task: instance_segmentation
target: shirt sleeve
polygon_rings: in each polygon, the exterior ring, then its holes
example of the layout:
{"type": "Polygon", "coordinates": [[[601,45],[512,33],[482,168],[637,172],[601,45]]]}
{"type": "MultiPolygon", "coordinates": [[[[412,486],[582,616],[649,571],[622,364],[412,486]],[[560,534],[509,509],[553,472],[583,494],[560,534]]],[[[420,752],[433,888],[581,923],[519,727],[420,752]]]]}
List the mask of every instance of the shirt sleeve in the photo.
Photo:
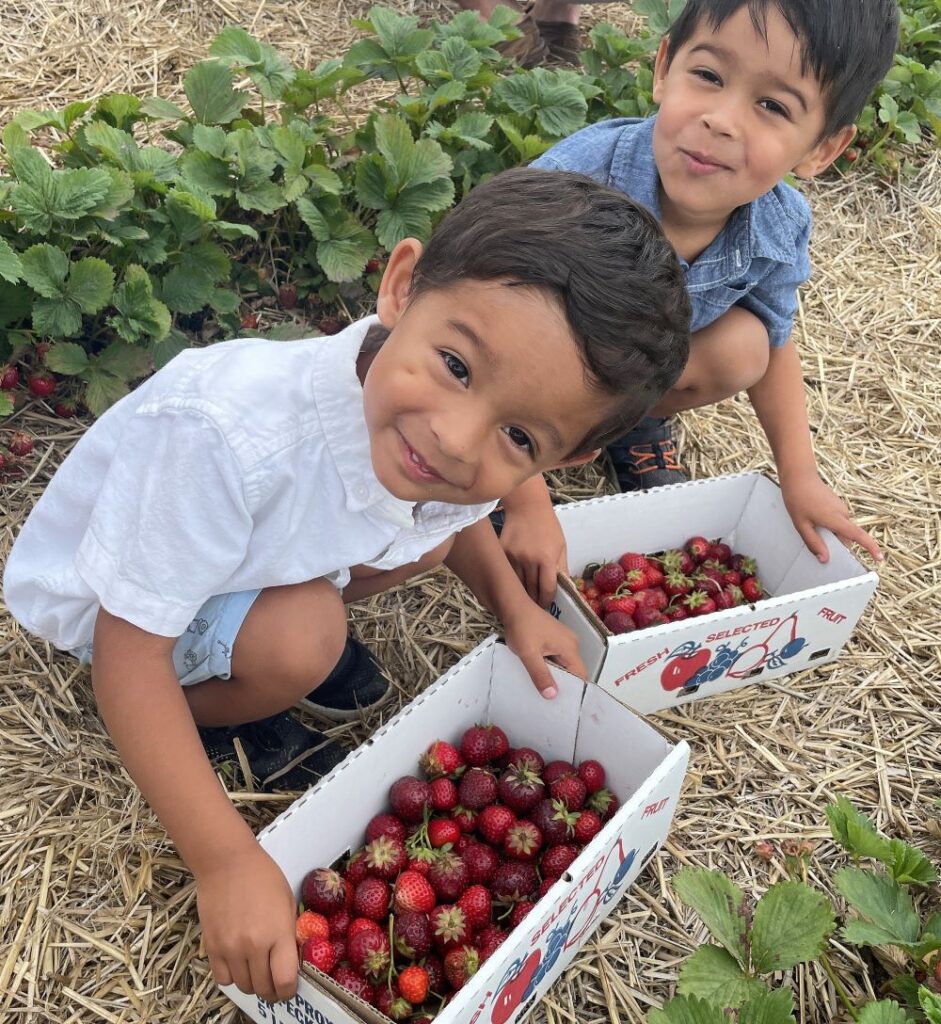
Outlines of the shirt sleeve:
{"type": "Polygon", "coordinates": [[[76,553],[76,569],[108,612],[152,633],[171,637],[181,635],[206,598],[224,591],[226,582],[245,557],[253,524],[243,491],[242,472],[220,428],[204,413],[178,409],[154,414],[139,414],[132,419],[115,453],[94,506],[87,529],[76,553]]]}
{"type": "Polygon", "coordinates": [[[812,222],[809,210],[795,240],[796,256],[795,261],[786,263],[774,262],[770,270],[738,304],[756,315],[765,325],[768,332],[770,346],[774,348],[784,346],[791,336],[794,317],[798,307],[798,289],[810,278],[811,268],[808,248],[812,222]]]}
{"type": "Polygon", "coordinates": [[[614,151],[625,123],[625,119],[613,119],[588,126],[557,143],[529,164],[532,168],[576,172],[584,174],[603,184],[609,184],[614,151]]]}

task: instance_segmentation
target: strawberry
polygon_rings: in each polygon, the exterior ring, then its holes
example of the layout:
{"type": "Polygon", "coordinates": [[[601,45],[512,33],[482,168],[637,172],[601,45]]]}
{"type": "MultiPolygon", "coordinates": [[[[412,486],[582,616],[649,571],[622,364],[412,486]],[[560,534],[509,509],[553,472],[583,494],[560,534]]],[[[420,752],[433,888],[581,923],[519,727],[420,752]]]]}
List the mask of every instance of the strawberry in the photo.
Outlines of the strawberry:
{"type": "Polygon", "coordinates": [[[258,318],[256,314],[252,312],[249,312],[242,316],[240,323],[241,329],[246,330],[255,330],[258,326],[258,318]]]}
{"type": "Polygon", "coordinates": [[[732,558],[732,551],[730,546],[723,542],[717,541],[710,545],[707,553],[707,557],[721,565],[728,566],[732,558]]]}
{"type": "Polygon", "coordinates": [[[393,943],[396,951],[408,959],[417,960],[427,955],[431,951],[433,940],[433,934],[431,922],[428,914],[411,911],[405,911],[394,916],[393,927],[393,943]]]}
{"type": "Polygon", "coordinates": [[[728,570],[722,574],[720,582],[722,583],[723,587],[740,586],[743,578],[742,575],[734,570],[728,570]]]}
{"type": "Polygon", "coordinates": [[[20,431],[15,431],[10,437],[8,443],[9,450],[15,457],[24,457],[30,454],[33,449],[33,441],[27,433],[20,431]]]}
{"type": "Polygon", "coordinates": [[[468,873],[467,868],[462,858],[453,852],[441,851],[431,865],[427,878],[439,900],[454,902],[467,887],[468,883],[468,873]]]}
{"type": "Polygon", "coordinates": [[[553,800],[561,801],[569,810],[576,810],[582,806],[587,796],[587,790],[584,784],[578,776],[573,774],[556,780],[550,786],[550,794],[553,800]]]}
{"type": "Polygon", "coordinates": [[[374,1005],[376,996],[375,990],[371,984],[350,967],[342,964],[334,969],[331,976],[338,984],[369,1004],[374,1005]]]}
{"type": "Polygon", "coordinates": [[[498,804],[493,804],[484,808],[478,819],[478,830],[485,840],[495,846],[501,846],[508,830],[516,822],[516,816],[513,811],[506,807],[498,804]]]}
{"type": "Polygon", "coordinates": [[[73,402],[62,400],[56,402],[53,407],[54,414],[60,418],[71,418],[75,416],[77,411],[76,406],[73,402]]]}
{"type": "MultiPolygon", "coordinates": [[[[851,164],[856,162],[860,155],[860,149],[855,147],[849,147],[844,151],[843,156],[846,161],[851,164]]],[[[941,966],[941,961],[939,961],[939,966],[941,966]]],[[[937,980],[941,981],[941,977],[937,980]]]]}
{"type": "Polygon", "coordinates": [[[332,943],[328,940],[317,938],[310,938],[304,944],[301,951],[301,957],[303,961],[312,965],[323,973],[328,974],[333,970],[337,963],[335,950],[332,943]]]}
{"type": "Polygon", "coordinates": [[[465,760],[459,751],[451,744],[441,740],[435,740],[420,758],[421,768],[430,779],[434,779],[440,776],[449,776],[455,774],[465,766],[465,760]]]}
{"type": "Polygon", "coordinates": [[[605,770],[598,760],[591,759],[587,759],[580,762],[577,768],[577,774],[584,784],[588,793],[593,793],[600,789],[604,786],[606,778],[605,770]]]}
{"type": "Polygon", "coordinates": [[[603,821],[607,821],[613,816],[619,805],[618,800],[610,790],[603,788],[591,794],[587,800],[587,804],[589,808],[598,812],[601,816],[603,821]]]}
{"type": "Polygon", "coordinates": [[[574,837],[577,843],[584,845],[588,844],[601,829],[603,824],[600,816],[594,811],[589,809],[581,811],[575,825],[574,832],[574,837]]]}
{"type": "Polygon", "coordinates": [[[676,572],[687,576],[695,567],[695,562],[687,551],[679,549],[668,549],[660,558],[660,562],[663,568],[666,573],[676,572]]]}
{"type": "Polygon", "coordinates": [[[388,882],[393,881],[406,866],[408,858],[404,844],[399,840],[384,836],[380,836],[367,845],[364,849],[364,859],[370,875],[388,882]]]}
{"type": "Polygon", "coordinates": [[[709,542],[706,538],[699,536],[694,536],[686,541],[684,548],[698,565],[708,557],[709,542]]]}
{"type": "Polygon", "coordinates": [[[347,930],[346,938],[349,943],[354,937],[362,932],[382,932],[382,928],[374,921],[367,918],[358,917],[352,919],[347,930]]]}
{"type": "Polygon", "coordinates": [[[426,878],[435,855],[436,851],[430,848],[419,848],[411,855],[407,866],[407,870],[413,871],[426,878]]]}
{"type": "Polygon", "coordinates": [[[467,915],[461,907],[451,904],[442,904],[434,909],[430,916],[430,923],[434,941],[440,950],[445,951],[455,944],[464,942],[470,939],[472,931],[467,915]]]}
{"type": "Polygon", "coordinates": [[[57,385],[57,381],[51,374],[42,372],[31,375],[28,381],[28,388],[38,397],[45,398],[52,394],[55,390],[57,385]]]}
{"type": "Polygon", "coordinates": [[[632,616],[638,604],[634,596],[626,595],[616,595],[605,598],[602,602],[602,610],[605,615],[617,612],[632,616]]]}
{"type": "Polygon", "coordinates": [[[305,909],[313,910],[326,915],[331,914],[345,907],[347,891],[346,883],[339,873],[329,868],[317,868],[308,873],[304,878],[301,885],[301,897],[305,909]]]}
{"type": "Polygon", "coordinates": [[[474,842],[467,849],[463,851],[461,855],[467,867],[469,882],[484,884],[490,882],[499,863],[499,857],[494,848],[483,843],[474,842]]]}
{"type": "Polygon", "coordinates": [[[691,592],[693,583],[691,579],[678,571],[674,571],[667,574],[664,581],[663,588],[668,597],[672,597],[683,596],[691,592]]]}
{"type": "Polygon", "coordinates": [[[478,816],[475,810],[458,805],[452,810],[451,819],[455,821],[463,833],[471,833],[477,828],[478,816]]]}
{"type": "Polygon", "coordinates": [[[412,1006],[406,999],[388,985],[379,985],[377,989],[376,1003],[377,1009],[389,1019],[395,1021],[405,1021],[410,1015],[412,1011],[412,1006]]]}
{"type": "Polygon", "coordinates": [[[399,974],[397,982],[400,995],[411,1004],[416,1005],[421,1004],[427,996],[429,988],[429,978],[426,970],[422,966],[413,965],[406,968],[399,974]]]}
{"type": "Polygon", "coordinates": [[[571,762],[563,760],[555,760],[546,765],[543,771],[543,779],[546,784],[550,785],[558,779],[566,776],[575,774],[575,767],[571,762]]]}
{"type": "Polygon", "coordinates": [[[659,587],[654,588],[650,588],[635,595],[638,602],[638,606],[643,606],[648,608],[652,608],[658,611],[662,611],[669,605],[669,598],[664,590],[659,587]],[[641,594],[645,595],[641,601],[641,594]]]}
{"type": "Polygon", "coordinates": [[[491,742],[487,727],[482,725],[475,725],[464,732],[460,745],[461,753],[468,764],[478,767],[488,764],[491,758],[491,742]]]}
{"type": "Polygon", "coordinates": [[[632,552],[627,552],[618,559],[618,563],[626,573],[635,570],[644,571],[648,568],[649,564],[647,557],[643,554],[632,552]]]}
{"type": "Polygon", "coordinates": [[[414,870],[409,869],[401,873],[396,881],[394,891],[394,910],[398,914],[408,911],[427,913],[433,909],[436,901],[434,889],[426,877],[414,870]]]}
{"type": "Polygon", "coordinates": [[[722,589],[712,597],[717,610],[724,610],[734,607],[735,603],[733,596],[728,590],[722,589]]]}
{"type": "Polygon", "coordinates": [[[473,946],[461,945],[449,951],[445,957],[444,964],[445,975],[454,989],[460,989],[477,971],[480,965],[479,954],[473,946]]]}
{"type": "Polygon", "coordinates": [[[430,787],[427,782],[412,776],[405,776],[393,783],[389,791],[389,802],[395,814],[405,822],[410,823],[422,822],[425,810],[430,804],[431,794],[430,787]]]}
{"type": "Polygon", "coordinates": [[[321,318],[318,325],[320,330],[323,334],[330,335],[336,334],[343,329],[343,325],[341,321],[338,317],[329,315],[321,318]]]}
{"type": "Polygon", "coordinates": [[[352,919],[351,915],[348,910],[344,909],[335,913],[329,917],[328,921],[330,938],[335,940],[340,939],[346,939],[352,919]]]}
{"type": "Polygon", "coordinates": [[[724,592],[728,594],[732,601],[732,606],[735,607],[739,606],[745,603],[745,598],[741,587],[736,585],[731,585],[724,588],[724,592]]]}
{"type": "Polygon", "coordinates": [[[333,947],[335,955],[335,963],[338,964],[346,960],[347,956],[347,945],[345,939],[331,939],[331,943],[333,947]]]}
{"type": "Polygon", "coordinates": [[[535,865],[532,861],[506,860],[499,865],[491,883],[491,891],[498,900],[509,903],[532,899],[537,891],[540,880],[535,865]]]}
{"type": "Polygon", "coordinates": [[[591,600],[587,602],[589,607],[594,614],[600,617],[603,614],[602,609],[601,602],[597,600],[591,600]]]}
{"type": "Polygon", "coordinates": [[[741,587],[742,592],[745,598],[749,602],[756,602],[762,599],[765,595],[761,582],[754,576],[747,576],[742,580],[741,587]]]}
{"type": "Polygon", "coordinates": [[[364,274],[372,274],[382,269],[382,261],[376,258],[372,258],[367,261],[364,268],[364,274]]]}
{"type": "Polygon", "coordinates": [[[296,285],[292,283],[287,283],[279,287],[278,294],[279,302],[282,307],[286,309],[296,308],[298,295],[296,285]]]}
{"type": "Polygon", "coordinates": [[[295,935],[297,943],[302,945],[311,938],[326,940],[330,938],[330,926],[327,918],[321,914],[313,911],[305,911],[298,916],[295,925],[295,935]]]}
{"type": "Polygon", "coordinates": [[[491,760],[496,761],[506,757],[509,753],[510,749],[508,738],[503,729],[493,723],[488,726],[490,732],[491,754],[491,760]]]}
{"type": "MultiPolygon", "coordinates": [[[[526,861],[534,859],[542,845],[542,834],[536,825],[531,821],[523,820],[517,822],[508,829],[503,844],[503,849],[507,856],[517,859],[526,861]]],[[[560,786],[563,780],[555,784],[560,786]]]]}
{"type": "Polygon", "coordinates": [[[347,885],[348,892],[352,890],[355,886],[370,874],[369,868],[366,859],[365,848],[354,852],[350,857],[344,875],[347,885]]]}
{"type": "Polygon", "coordinates": [[[514,906],[509,918],[510,928],[517,928],[535,905],[535,901],[521,901],[514,906]]]}
{"type": "Polygon", "coordinates": [[[477,811],[494,802],[497,796],[497,783],[493,773],[479,768],[471,768],[462,778],[457,789],[461,806],[477,811]]]}
{"type": "Polygon", "coordinates": [[[8,366],[3,368],[0,378],[0,389],[5,390],[13,390],[19,385],[19,374],[18,369],[14,366],[8,366]]]}
{"type": "Polygon", "coordinates": [[[463,911],[472,931],[477,931],[491,922],[492,900],[490,892],[483,884],[476,884],[468,887],[458,900],[458,907],[463,911]]]}
{"type": "Polygon", "coordinates": [[[557,879],[563,876],[578,855],[580,849],[572,844],[558,844],[549,847],[543,852],[540,865],[543,877],[557,879]]]}
{"type": "Polygon", "coordinates": [[[688,610],[681,605],[676,605],[669,609],[668,614],[670,621],[681,621],[689,618],[690,616],[688,610]]]}
{"type": "Polygon", "coordinates": [[[578,816],[569,810],[563,803],[551,799],[547,799],[540,802],[533,810],[530,815],[531,819],[541,831],[544,841],[547,845],[563,843],[574,834],[574,826],[578,816]]]}
{"type": "Polygon", "coordinates": [[[640,570],[632,570],[625,575],[624,581],[624,585],[631,593],[635,594],[641,590],[647,589],[647,577],[645,572],[640,570]]]}
{"type": "Polygon", "coordinates": [[[604,614],[603,621],[605,628],[615,635],[619,635],[635,631],[637,627],[636,622],[632,615],[617,611],[604,614]]]}
{"type": "Polygon", "coordinates": [[[643,607],[638,609],[635,619],[638,629],[644,629],[664,624],[669,621],[661,611],[655,608],[649,607],[643,607]]]}
{"type": "Polygon", "coordinates": [[[757,567],[756,563],[753,559],[742,554],[733,554],[730,564],[730,568],[734,571],[740,573],[743,578],[747,576],[754,576],[757,571],[757,567]]]}
{"type": "Polygon", "coordinates": [[[702,591],[697,590],[682,599],[682,604],[691,616],[699,616],[710,614],[716,610],[716,605],[714,600],[702,591]]]}
{"type": "Polygon", "coordinates": [[[348,939],[348,958],[353,969],[369,980],[378,980],[388,973],[390,961],[390,945],[388,935],[382,930],[362,931],[348,939]]]}
{"type": "Polygon", "coordinates": [[[625,580],[625,570],[616,562],[603,564],[595,573],[592,584],[602,593],[615,593],[625,580]]]}
{"type": "Polygon", "coordinates": [[[430,991],[434,993],[443,993],[447,985],[447,980],[444,971],[444,967],[442,959],[436,953],[432,953],[425,957],[423,965],[428,973],[430,991]]]}
{"type": "Polygon", "coordinates": [[[369,843],[383,835],[404,842],[406,834],[405,826],[401,820],[394,815],[384,812],[376,815],[371,819],[366,828],[366,842],[369,843]]]}
{"type": "Polygon", "coordinates": [[[475,945],[478,951],[481,965],[492,956],[509,935],[496,925],[490,925],[481,930],[475,939],[475,945]]]}
{"type": "Polygon", "coordinates": [[[353,896],[353,912],[360,916],[379,921],[388,913],[390,902],[390,893],[389,886],[383,880],[373,877],[368,877],[356,886],[353,896]]]}
{"type": "Polygon", "coordinates": [[[457,807],[459,798],[457,786],[451,779],[443,777],[437,777],[430,783],[431,799],[431,807],[437,811],[449,811],[457,807]]]}
{"type": "Polygon", "coordinates": [[[662,587],[665,579],[665,575],[662,570],[652,565],[643,571],[649,588],[657,588],[662,587]]]}
{"type": "Polygon", "coordinates": [[[449,819],[434,819],[428,823],[428,831],[429,841],[432,847],[439,848],[456,844],[461,837],[462,833],[456,822],[449,819]]]}
{"type": "Polygon", "coordinates": [[[523,814],[543,798],[545,787],[543,782],[536,771],[516,766],[508,768],[501,777],[498,783],[498,793],[501,800],[513,811],[517,814],[523,814]]]}

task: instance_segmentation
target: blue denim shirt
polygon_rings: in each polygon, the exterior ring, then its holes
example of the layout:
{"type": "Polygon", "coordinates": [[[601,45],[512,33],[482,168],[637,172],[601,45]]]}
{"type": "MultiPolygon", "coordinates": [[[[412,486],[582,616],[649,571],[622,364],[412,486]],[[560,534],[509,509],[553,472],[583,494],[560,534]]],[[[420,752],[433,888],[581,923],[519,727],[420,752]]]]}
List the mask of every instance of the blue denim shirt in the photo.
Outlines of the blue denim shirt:
{"type": "MultiPolygon", "coordinates": [[[[789,339],[797,306],[797,288],[810,277],[808,243],[811,227],[811,211],[805,199],[793,188],[782,182],[759,198],[735,210],[720,233],[691,265],[681,258],[692,306],[692,332],[707,326],[736,304],[754,313],[766,326],[771,346],[779,347],[789,339]]],[[[581,172],[602,183],[619,189],[660,219],[659,182],[652,145],[655,117],[645,119],[629,118],[607,120],[585,128],[557,144],[532,163],[533,167],[581,172]]]]}

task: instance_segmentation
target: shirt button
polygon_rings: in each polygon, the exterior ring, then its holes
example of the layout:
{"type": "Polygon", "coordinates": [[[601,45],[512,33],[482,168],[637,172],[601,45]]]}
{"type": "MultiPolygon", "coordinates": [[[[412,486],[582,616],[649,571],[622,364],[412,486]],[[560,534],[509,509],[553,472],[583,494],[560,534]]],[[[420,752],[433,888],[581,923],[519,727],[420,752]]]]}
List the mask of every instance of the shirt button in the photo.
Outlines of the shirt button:
{"type": "Polygon", "coordinates": [[[368,498],[369,491],[367,486],[363,484],[359,484],[354,487],[354,496],[358,499],[364,501],[368,498]]]}

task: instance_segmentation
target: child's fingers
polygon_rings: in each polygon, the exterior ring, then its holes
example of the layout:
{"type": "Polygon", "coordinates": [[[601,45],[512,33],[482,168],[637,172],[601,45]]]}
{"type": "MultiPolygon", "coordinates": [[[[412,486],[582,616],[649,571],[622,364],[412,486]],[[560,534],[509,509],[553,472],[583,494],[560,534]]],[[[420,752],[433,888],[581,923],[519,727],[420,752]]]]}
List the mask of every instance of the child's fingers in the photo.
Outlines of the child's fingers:
{"type": "Polygon", "coordinates": [[[287,935],[277,942],[271,953],[270,960],[270,968],[272,981],[275,993],[275,1001],[285,1000],[295,995],[298,969],[298,960],[296,946],[293,935],[287,935]]]}
{"type": "Polygon", "coordinates": [[[539,567],[537,603],[544,608],[548,607],[555,595],[557,580],[557,571],[553,562],[549,561],[542,563],[539,567]]]}
{"type": "Polygon", "coordinates": [[[878,544],[866,531],[851,520],[847,520],[841,527],[839,532],[842,540],[848,543],[853,542],[858,544],[868,552],[875,561],[883,561],[884,557],[878,544]]]}
{"type": "Polygon", "coordinates": [[[251,977],[251,990],[262,998],[271,1002],[277,999],[274,985],[272,978],[269,954],[269,950],[258,950],[253,952],[249,962],[249,966],[251,977]]]}
{"type": "Polygon", "coordinates": [[[542,696],[548,699],[553,699],[558,693],[557,687],[546,662],[540,652],[526,653],[517,652],[533,683],[542,696]]]}
{"type": "Polygon", "coordinates": [[[808,520],[795,523],[799,533],[807,547],[817,558],[821,563],[826,564],[829,560],[829,551],[824,541],[817,531],[812,523],[808,520]]]}

